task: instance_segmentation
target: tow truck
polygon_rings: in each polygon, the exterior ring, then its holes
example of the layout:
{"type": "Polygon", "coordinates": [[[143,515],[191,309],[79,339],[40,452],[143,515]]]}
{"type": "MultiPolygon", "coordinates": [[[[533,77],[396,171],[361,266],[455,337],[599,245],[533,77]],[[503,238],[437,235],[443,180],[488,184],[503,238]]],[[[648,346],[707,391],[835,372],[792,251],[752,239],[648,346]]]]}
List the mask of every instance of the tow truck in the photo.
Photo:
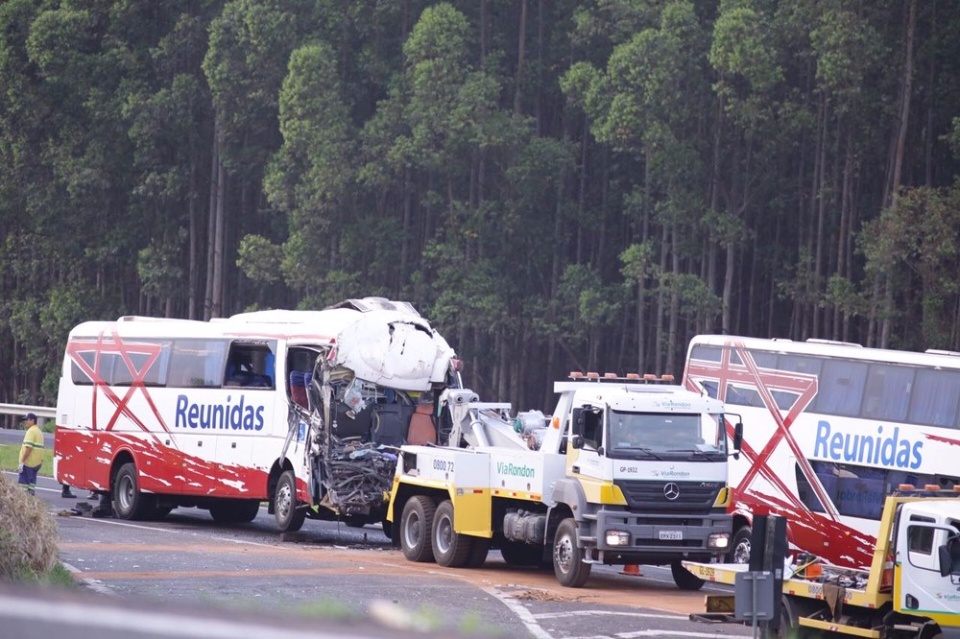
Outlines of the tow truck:
{"type": "MultiPolygon", "coordinates": [[[[549,419],[539,411],[524,411],[511,418],[511,404],[482,402],[470,389],[446,389],[439,400],[440,445],[402,445],[390,493],[387,517],[406,558],[412,561],[435,561],[443,567],[481,567],[491,547],[497,547],[508,565],[552,566],[561,585],[581,588],[589,578],[592,565],[669,564],[677,587],[696,591],[705,583],[682,567],[681,559],[717,560],[728,548],[733,523],[726,511],[730,494],[727,482],[728,425],[722,402],[671,384],[672,376],[571,373],[569,380],[555,382],[558,404],[549,419]]],[[[737,452],[743,435],[740,421],[729,429],[737,452]]]]}
{"type": "MultiPolygon", "coordinates": [[[[819,632],[833,633],[837,636],[870,637],[881,639],[932,639],[943,636],[944,629],[960,627],[960,490],[944,490],[937,484],[918,489],[905,483],[885,501],[872,562],[867,571],[824,564],[814,556],[800,555],[796,564],[784,567],[778,631],[767,629],[767,636],[794,637],[819,632]]],[[[706,581],[731,585],[749,568],[746,564],[713,564],[685,561],[683,566],[694,575],[706,581]]],[[[734,594],[706,595],[706,614],[693,617],[731,622],[730,612],[738,609],[734,594]]],[[[747,613],[748,620],[755,618],[755,614],[747,613]]]]}

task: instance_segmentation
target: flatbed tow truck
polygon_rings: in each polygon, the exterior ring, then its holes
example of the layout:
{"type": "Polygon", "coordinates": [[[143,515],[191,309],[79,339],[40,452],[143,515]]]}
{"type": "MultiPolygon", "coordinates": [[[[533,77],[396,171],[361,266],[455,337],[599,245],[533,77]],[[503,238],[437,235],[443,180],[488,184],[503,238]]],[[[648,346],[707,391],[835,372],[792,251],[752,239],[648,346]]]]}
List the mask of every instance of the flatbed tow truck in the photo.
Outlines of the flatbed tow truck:
{"type": "MultiPolygon", "coordinates": [[[[934,639],[945,636],[947,629],[960,629],[960,490],[944,490],[934,484],[918,491],[909,485],[901,485],[897,492],[886,499],[872,562],[868,570],[849,569],[823,564],[814,557],[799,555],[797,565],[784,565],[779,622],[779,629],[767,628],[764,635],[771,637],[851,636],[884,639],[934,639]]],[[[684,568],[707,582],[735,585],[738,574],[749,572],[747,564],[712,564],[684,561],[684,568]]],[[[738,609],[734,594],[706,595],[706,613],[690,617],[711,621],[733,621],[732,613],[738,609]]],[[[748,624],[757,616],[755,610],[746,614],[748,624]]]]}

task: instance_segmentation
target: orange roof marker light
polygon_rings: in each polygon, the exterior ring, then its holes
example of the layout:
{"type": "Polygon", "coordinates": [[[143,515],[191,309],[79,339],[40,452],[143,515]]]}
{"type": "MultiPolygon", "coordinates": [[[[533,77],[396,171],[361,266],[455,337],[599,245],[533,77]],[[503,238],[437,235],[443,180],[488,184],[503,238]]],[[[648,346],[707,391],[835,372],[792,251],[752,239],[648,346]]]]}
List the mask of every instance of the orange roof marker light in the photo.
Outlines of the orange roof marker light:
{"type": "Polygon", "coordinates": [[[600,378],[599,373],[595,372],[587,372],[586,377],[589,379],[591,379],[596,380],[600,378]]]}

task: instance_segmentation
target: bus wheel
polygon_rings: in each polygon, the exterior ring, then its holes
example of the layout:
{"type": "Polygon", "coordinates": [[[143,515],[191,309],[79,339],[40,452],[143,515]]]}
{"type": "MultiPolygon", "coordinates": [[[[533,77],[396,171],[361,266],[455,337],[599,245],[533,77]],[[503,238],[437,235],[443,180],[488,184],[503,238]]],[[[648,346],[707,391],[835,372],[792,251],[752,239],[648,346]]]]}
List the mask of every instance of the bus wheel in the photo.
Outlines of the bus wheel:
{"type": "Polygon", "coordinates": [[[553,547],[553,555],[554,571],[559,583],[565,587],[578,588],[583,586],[589,578],[592,566],[584,561],[583,549],[578,546],[577,524],[571,517],[562,521],[557,530],[553,547]]]}
{"type": "Polygon", "coordinates": [[[418,495],[409,499],[405,504],[401,518],[400,537],[403,554],[408,560],[416,562],[429,562],[434,560],[433,548],[431,542],[431,534],[436,506],[433,500],[426,496],[418,495]]]}
{"type": "Polygon", "coordinates": [[[705,582],[682,566],[682,563],[678,560],[671,562],[671,572],[676,585],[682,590],[695,591],[701,589],[705,582]]]}
{"type": "Polygon", "coordinates": [[[306,508],[297,508],[296,499],[296,479],[292,471],[285,471],[279,478],[275,492],[275,516],[278,529],[284,532],[294,532],[300,530],[306,517],[306,508]]]}
{"type": "Polygon", "coordinates": [[[143,519],[152,509],[152,495],[145,495],[140,492],[138,485],[136,469],[134,463],[127,463],[121,466],[115,478],[113,488],[113,510],[118,518],[126,520],[143,519]]]}
{"type": "Polygon", "coordinates": [[[749,563],[751,551],[751,527],[746,525],[740,527],[735,533],[733,538],[729,555],[730,563],[747,564],[749,563]]]}
{"type": "Polygon", "coordinates": [[[466,565],[470,557],[473,541],[472,537],[456,533],[454,526],[454,508],[450,500],[444,500],[436,509],[432,526],[432,544],[436,562],[442,567],[462,567],[466,565]]]}

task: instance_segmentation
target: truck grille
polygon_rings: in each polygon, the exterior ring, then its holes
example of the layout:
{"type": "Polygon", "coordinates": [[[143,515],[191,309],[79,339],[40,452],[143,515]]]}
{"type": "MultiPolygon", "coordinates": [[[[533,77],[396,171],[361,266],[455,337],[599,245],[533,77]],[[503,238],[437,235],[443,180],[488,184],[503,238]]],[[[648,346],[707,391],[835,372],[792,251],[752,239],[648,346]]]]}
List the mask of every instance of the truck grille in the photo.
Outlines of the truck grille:
{"type": "Polygon", "coordinates": [[[631,510],[639,510],[649,513],[673,513],[682,511],[691,514],[709,514],[724,483],[719,482],[646,481],[642,480],[617,480],[614,484],[619,487],[624,495],[631,510]],[[668,494],[672,495],[678,492],[674,499],[668,499],[668,494]]]}

